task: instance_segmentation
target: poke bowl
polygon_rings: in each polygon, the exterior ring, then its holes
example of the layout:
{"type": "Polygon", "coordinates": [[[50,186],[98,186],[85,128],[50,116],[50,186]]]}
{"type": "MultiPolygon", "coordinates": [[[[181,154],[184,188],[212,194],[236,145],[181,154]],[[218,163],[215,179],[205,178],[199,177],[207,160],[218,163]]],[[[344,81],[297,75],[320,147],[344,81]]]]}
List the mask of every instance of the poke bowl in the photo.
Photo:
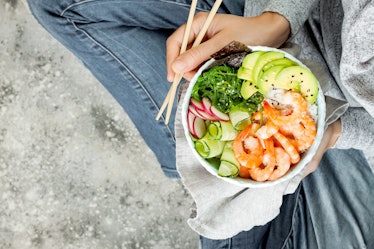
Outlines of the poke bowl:
{"type": "Polygon", "coordinates": [[[302,171],[312,159],[321,141],[324,132],[326,107],[324,97],[318,81],[314,74],[298,59],[282,50],[263,46],[247,46],[231,50],[239,45],[229,44],[226,48],[212,56],[212,58],[200,67],[188,86],[182,105],[182,123],[186,139],[192,151],[193,155],[208,172],[224,181],[243,187],[258,188],[272,186],[291,179],[302,171]]]}

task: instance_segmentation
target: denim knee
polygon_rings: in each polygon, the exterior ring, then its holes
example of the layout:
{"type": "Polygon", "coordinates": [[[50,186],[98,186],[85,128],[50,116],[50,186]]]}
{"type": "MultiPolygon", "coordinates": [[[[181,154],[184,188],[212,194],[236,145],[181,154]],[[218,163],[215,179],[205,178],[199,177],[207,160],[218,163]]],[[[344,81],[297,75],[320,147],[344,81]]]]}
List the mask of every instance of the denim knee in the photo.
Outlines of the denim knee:
{"type": "Polygon", "coordinates": [[[58,15],[58,7],[61,3],[61,1],[57,0],[27,0],[28,4],[29,7],[34,16],[38,18],[38,19],[43,17],[44,16],[50,16],[52,17],[58,15]]]}

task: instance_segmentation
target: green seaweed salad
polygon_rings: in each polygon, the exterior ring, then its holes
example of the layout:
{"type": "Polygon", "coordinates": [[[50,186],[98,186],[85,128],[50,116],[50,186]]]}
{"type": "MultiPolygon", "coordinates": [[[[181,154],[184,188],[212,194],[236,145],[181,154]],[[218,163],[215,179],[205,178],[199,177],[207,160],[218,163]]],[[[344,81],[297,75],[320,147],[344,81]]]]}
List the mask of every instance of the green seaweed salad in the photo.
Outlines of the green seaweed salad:
{"type": "Polygon", "coordinates": [[[244,110],[250,113],[257,112],[259,104],[261,104],[265,97],[259,92],[257,92],[247,99],[244,99],[240,93],[242,85],[245,80],[237,78],[237,69],[224,64],[214,67],[202,73],[198,78],[192,90],[191,97],[196,100],[201,101],[203,97],[208,97],[211,101],[213,106],[214,106],[223,113],[228,113],[234,110],[244,110]]]}

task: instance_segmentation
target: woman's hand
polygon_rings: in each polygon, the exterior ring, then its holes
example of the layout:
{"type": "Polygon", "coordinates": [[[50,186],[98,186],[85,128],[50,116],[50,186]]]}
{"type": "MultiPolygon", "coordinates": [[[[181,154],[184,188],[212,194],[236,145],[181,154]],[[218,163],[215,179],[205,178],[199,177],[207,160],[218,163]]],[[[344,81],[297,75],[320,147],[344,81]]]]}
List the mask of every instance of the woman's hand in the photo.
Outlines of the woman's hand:
{"type": "MultiPolygon", "coordinates": [[[[290,33],[290,25],[286,18],[279,14],[271,12],[265,12],[260,15],[253,17],[244,17],[226,14],[217,14],[214,18],[210,26],[202,43],[197,47],[189,49],[181,55],[179,55],[186,24],[176,30],[167,40],[167,69],[168,73],[167,78],[169,82],[173,81],[174,73],[182,73],[186,79],[190,80],[196,71],[199,65],[209,59],[211,55],[219,50],[232,41],[238,41],[250,45],[260,45],[274,47],[279,47],[286,41],[290,33]]],[[[200,12],[194,18],[188,43],[190,47],[193,43],[204,23],[209,13],[200,12]]]]}
{"type": "Polygon", "coordinates": [[[341,123],[340,119],[333,123],[328,126],[321,141],[320,145],[316,153],[309,164],[308,165],[306,170],[304,174],[304,176],[306,176],[316,170],[325,152],[330,148],[334,146],[341,133],[341,123]]]}

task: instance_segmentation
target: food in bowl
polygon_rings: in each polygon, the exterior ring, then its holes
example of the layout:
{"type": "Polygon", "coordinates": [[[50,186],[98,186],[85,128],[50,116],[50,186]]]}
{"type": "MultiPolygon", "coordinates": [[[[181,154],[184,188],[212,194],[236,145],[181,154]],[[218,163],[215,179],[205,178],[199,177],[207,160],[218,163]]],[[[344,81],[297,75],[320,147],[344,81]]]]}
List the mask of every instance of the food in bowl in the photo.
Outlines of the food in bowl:
{"type": "Polygon", "coordinates": [[[250,50],[241,51],[217,58],[206,63],[192,80],[188,90],[182,112],[185,131],[190,144],[199,160],[212,174],[239,185],[252,186],[258,183],[270,183],[279,182],[296,174],[304,167],[311,158],[317,148],[323,133],[324,115],[324,101],[319,86],[318,80],[310,70],[294,57],[281,50],[264,47],[250,47],[250,50]]]}

